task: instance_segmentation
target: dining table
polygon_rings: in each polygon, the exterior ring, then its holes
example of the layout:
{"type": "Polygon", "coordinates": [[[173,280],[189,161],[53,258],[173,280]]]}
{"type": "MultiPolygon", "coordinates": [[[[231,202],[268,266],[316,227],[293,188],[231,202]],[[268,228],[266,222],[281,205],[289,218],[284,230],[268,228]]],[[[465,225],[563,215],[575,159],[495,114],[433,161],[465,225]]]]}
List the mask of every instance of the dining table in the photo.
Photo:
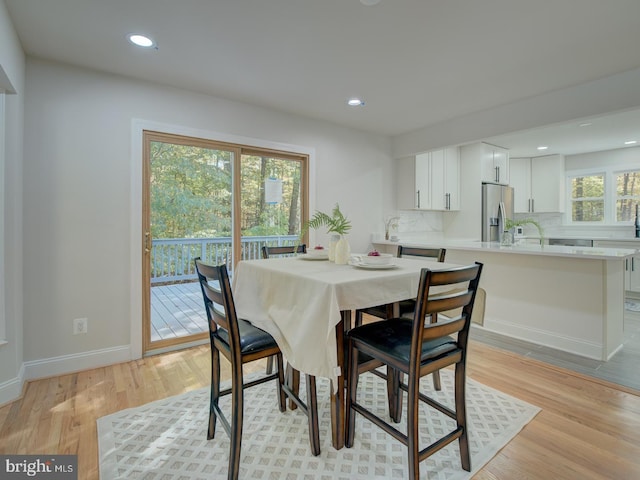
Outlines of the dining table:
{"type": "Polygon", "coordinates": [[[236,266],[232,282],[236,310],[240,318],[244,318],[273,336],[287,361],[294,368],[306,374],[329,378],[331,382],[331,418],[333,447],[340,450],[344,445],[344,431],[345,401],[344,383],[346,362],[345,355],[344,334],[351,326],[351,311],[386,304],[393,304],[416,296],[422,268],[442,270],[460,265],[419,258],[392,258],[387,265],[367,265],[359,261],[356,255],[349,264],[338,264],[328,261],[325,256],[314,254],[300,254],[290,257],[240,261],[236,266]]]}

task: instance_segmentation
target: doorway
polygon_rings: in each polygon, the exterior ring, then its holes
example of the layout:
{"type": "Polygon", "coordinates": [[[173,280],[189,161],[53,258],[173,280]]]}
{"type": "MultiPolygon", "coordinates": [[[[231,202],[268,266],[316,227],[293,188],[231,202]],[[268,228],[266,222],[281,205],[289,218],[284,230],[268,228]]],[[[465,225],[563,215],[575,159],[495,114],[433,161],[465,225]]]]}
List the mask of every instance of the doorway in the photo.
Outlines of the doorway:
{"type": "Polygon", "coordinates": [[[199,257],[211,264],[226,264],[232,277],[236,262],[245,259],[259,259],[263,245],[289,245],[297,242],[302,225],[308,216],[308,156],[288,152],[282,152],[152,131],[143,131],[143,138],[143,317],[143,354],[154,353],[205,342],[208,337],[208,326],[193,260],[199,257]]]}

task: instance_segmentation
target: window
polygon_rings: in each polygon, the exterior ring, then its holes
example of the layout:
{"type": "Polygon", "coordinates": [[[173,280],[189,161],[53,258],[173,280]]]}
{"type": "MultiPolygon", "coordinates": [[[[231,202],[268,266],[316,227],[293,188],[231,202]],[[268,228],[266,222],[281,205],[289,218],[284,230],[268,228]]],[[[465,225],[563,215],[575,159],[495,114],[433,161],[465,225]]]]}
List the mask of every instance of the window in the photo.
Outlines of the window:
{"type": "Polygon", "coordinates": [[[599,223],[605,225],[611,225],[630,224],[635,218],[636,205],[640,205],[640,169],[635,167],[617,165],[598,169],[579,171],[567,172],[568,198],[567,222],[572,223],[599,223]]]}
{"type": "Polygon", "coordinates": [[[208,336],[206,318],[199,309],[193,310],[184,300],[199,291],[193,258],[201,257],[205,262],[218,265],[226,263],[231,276],[236,263],[241,260],[260,258],[263,245],[292,245],[297,242],[304,223],[308,217],[308,155],[195,137],[145,130],[143,134],[143,237],[140,243],[144,250],[143,263],[145,298],[143,308],[143,352],[172,347],[179,344],[197,341],[208,336]]]}
{"type": "Polygon", "coordinates": [[[635,217],[635,207],[640,201],[640,170],[619,172],[616,175],[616,222],[625,222],[632,221],[635,217]]]}
{"type": "Polygon", "coordinates": [[[571,222],[603,222],[605,218],[605,174],[595,174],[597,175],[579,176],[570,177],[571,187],[571,222]]]}

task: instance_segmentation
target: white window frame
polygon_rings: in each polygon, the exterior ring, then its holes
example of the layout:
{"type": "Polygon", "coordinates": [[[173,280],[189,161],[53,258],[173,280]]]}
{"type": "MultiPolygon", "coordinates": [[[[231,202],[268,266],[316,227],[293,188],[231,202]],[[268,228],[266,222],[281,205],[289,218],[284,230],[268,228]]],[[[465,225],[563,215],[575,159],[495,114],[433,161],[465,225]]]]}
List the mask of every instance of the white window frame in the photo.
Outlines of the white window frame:
{"type": "Polygon", "coordinates": [[[616,225],[631,225],[634,220],[633,211],[630,221],[625,221],[617,222],[617,202],[619,199],[628,198],[635,199],[635,201],[640,203],[640,195],[636,196],[619,197],[617,193],[617,176],[629,172],[633,172],[640,171],[640,164],[627,168],[617,168],[613,171],[611,176],[612,188],[612,211],[613,219],[616,225]]]}
{"type": "Polygon", "coordinates": [[[624,226],[631,225],[634,221],[616,221],[616,204],[617,198],[616,179],[618,174],[630,171],[636,171],[639,169],[638,165],[628,164],[622,165],[613,165],[602,168],[596,168],[566,171],[565,225],[581,225],[624,226]],[[604,217],[602,221],[574,221],[572,217],[572,187],[571,180],[576,177],[596,176],[597,175],[604,175],[604,217]]]}
{"type": "MultiPolygon", "coordinates": [[[[568,171],[566,174],[566,210],[566,224],[573,225],[604,225],[607,221],[607,178],[608,176],[606,171],[601,169],[589,169],[587,170],[582,170],[568,171]],[[572,179],[579,177],[600,176],[600,175],[604,177],[604,217],[602,221],[573,221],[573,214],[572,179]]],[[[592,197],[582,197],[586,199],[592,197]]]]}

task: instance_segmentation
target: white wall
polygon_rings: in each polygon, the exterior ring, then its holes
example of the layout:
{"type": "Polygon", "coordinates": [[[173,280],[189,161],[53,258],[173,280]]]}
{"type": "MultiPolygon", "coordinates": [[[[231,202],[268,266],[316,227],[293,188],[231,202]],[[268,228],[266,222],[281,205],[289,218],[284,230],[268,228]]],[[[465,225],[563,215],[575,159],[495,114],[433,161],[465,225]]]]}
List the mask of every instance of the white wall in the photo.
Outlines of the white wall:
{"type": "Polygon", "coordinates": [[[129,79],[28,58],[25,112],[25,194],[24,217],[25,241],[25,276],[44,286],[24,304],[25,360],[32,372],[52,374],[75,365],[77,369],[115,354],[120,356],[130,343],[130,319],[139,320],[140,311],[130,312],[131,297],[137,295],[130,273],[131,243],[130,207],[132,203],[130,183],[132,123],[135,119],[307,147],[315,149],[316,189],[315,208],[329,210],[336,201],[353,223],[351,242],[353,251],[368,248],[370,231],[382,229],[383,210],[395,197],[389,139],[271,110],[129,79]],[[88,335],[72,335],[72,318],[89,317],[88,335]]]}
{"type": "Polygon", "coordinates": [[[640,147],[628,147],[619,149],[565,156],[565,171],[580,170],[594,168],[619,167],[636,168],[640,169],[640,147]]]}
{"type": "Polygon", "coordinates": [[[0,206],[4,208],[0,215],[3,226],[0,230],[2,237],[0,254],[4,261],[5,282],[0,282],[3,292],[4,302],[0,304],[1,315],[6,323],[6,344],[0,346],[0,405],[19,395],[22,387],[23,339],[23,327],[22,242],[22,162],[25,62],[24,55],[8,15],[4,1],[0,0],[0,74],[0,88],[16,92],[5,95],[5,142],[0,147],[4,149],[0,159],[4,158],[4,165],[0,164],[0,168],[4,168],[4,183],[1,187],[2,200],[0,206]]]}
{"type": "Polygon", "coordinates": [[[640,68],[582,84],[554,91],[447,121],[393,138],[393,157],[398,158],[452,145],[459,145],[479,141],[492,136],[554,124],[585,117],[629,109],[640,106],[640,68]]]}

